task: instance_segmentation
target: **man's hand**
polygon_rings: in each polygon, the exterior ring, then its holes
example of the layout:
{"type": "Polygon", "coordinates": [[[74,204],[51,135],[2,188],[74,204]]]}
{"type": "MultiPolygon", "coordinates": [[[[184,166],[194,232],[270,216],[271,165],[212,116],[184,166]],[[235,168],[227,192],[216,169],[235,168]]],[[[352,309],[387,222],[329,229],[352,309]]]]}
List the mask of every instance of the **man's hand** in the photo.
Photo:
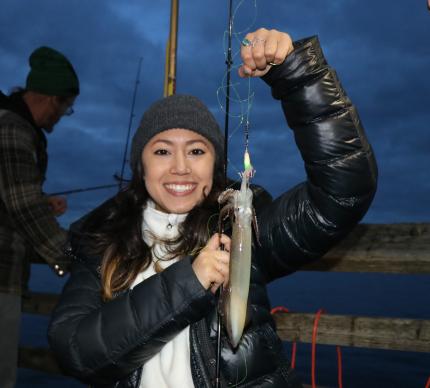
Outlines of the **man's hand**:
{"type": "Polygon", "coordinates": [[[48,196],[47,198],[48,204],[50,207],[55,216],[60,216],[66,212],[67,208],[67,200],[65,197],[57,196],[48,196]]]}

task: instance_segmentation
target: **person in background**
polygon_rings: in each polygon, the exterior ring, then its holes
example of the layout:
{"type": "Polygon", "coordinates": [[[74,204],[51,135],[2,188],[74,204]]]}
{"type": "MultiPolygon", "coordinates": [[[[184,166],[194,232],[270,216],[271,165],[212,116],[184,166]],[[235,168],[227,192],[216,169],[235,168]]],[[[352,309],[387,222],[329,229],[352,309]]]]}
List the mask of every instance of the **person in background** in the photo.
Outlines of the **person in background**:
{"type": "Polygon", "coordinates": [[[5,388],[14,387],[16,378],[20,320],[21,316],[21,297],[27,288],[30,271],[30,259],[36,256],[47,262],[57,275],[63,276],[67,270],[71,259],[63,252],[68,233],[61,228],[55,217],[64,213],[68,207],[64,197],[44,195],[42,188],[47,168],[47,140],[44,132],[51,133],[62,117],[73,113],[73,104],[79,93],[79,82],[73,66],[63,54],[49,47],[39,47],[29,57],[30,70],[27,77],[25,89],[20,89],[7,96],[0,92],[0,350],[0,387],[5,388]]]}
{"type": "MultiPolygon", "coordinates": [[[[217,289],[228,282],[231,241],[228,234],[217,234],[218,197],[224,189],[224,139],[215,118],[205,105],[194,96],[174,95],[155,102],[145,113],[133,138],[130,161],[133,175],[128,187],[74,224],[71,230],[72,261],[71,274],[52,317],[48,331],[49,343],[65,372],[95,387],[130,388],[156,387],[207,388],[215,386],[217,289]]],[[[288,34],[276,30],[258,29],[242,40],[240,77],[261,77],[270,86],[275,99],[281,100],[283,109],[305,163],[307,180],[288,190],[274,201],[264,189],[254,186],[254,206],[259,222],[259,243],[253,244],[248,323],[237,348],[232,348],[223,330],[220,366],[222,387],[299,388],[301,384],[285,355],[272,318],[266,284],[275,279],[292,273],[303,265],[319,258],[351,231],[368,210],[376,191],[377,177],[376,162],[355,108],[345,93],[334,71],[328,66],[316,37],[293,42],[288,34]]]]}

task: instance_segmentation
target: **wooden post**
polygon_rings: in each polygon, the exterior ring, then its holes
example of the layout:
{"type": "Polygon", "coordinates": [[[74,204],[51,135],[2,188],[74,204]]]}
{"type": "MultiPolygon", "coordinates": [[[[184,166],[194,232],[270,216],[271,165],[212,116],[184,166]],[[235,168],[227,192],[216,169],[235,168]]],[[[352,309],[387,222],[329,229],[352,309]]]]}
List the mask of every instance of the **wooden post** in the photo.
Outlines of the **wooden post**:
{"type": "Polygon", "coordinates": [[[164,97],[166,97],[175,94],[176,90],[176,65],[177,43],[178,20],[179,4],[179,0],[171,0],[171,4],[170,25],[169,37],[166,50],[166,63],[165,67],[164,90],[164,97]]]}

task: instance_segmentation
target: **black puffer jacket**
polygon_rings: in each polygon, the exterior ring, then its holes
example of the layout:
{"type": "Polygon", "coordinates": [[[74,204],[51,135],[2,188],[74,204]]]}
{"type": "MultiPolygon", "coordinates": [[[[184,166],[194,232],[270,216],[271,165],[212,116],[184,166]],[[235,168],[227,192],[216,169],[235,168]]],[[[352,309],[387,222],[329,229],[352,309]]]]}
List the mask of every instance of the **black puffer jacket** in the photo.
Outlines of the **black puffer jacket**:
{"type": "MultiPolygon", "coordinates": [[[[257,189],[255,206],[259,220],[261,246],[254,248],[250,292],[251,320],[237,351],[233,353],[224,337],[221,366],[223,385],[245,387],[301,387],[282,352],[282,343],[276,334],[265,285],[272,280],[297,270],[301,265],[320,257],[351,230],[367,211],[376,190],[377,169],[371,148],[368,143],[355,109],[345,94],[333,70],[328,67],[319,46],[318,39],[314,37],[295,43],[295,50],[281,66],[274,67],[263,79],[272,87],[273,96],[281,101],[289,125],[294,131],[296,141],[304,160],[308,179],[273,201],[267,193],[257,189]]],[[[103,303],[100,297],[99,258],[85,254],[86,242],[78,237],[74,238],[74,253],[77,257],[72,273],[53,316],[49,330],[49,342],[66,372],[99,387],[138,387],[142,365],[161,349],[163,345],[190,324],[191,369],[196,387],[211,387],[215,367],[214,296],[202,288],[191,267],[191,258],[186,258],[124,293],[107,303],[103,303]]],[[[112,206],[110,201],[102,206],[112,206]]]]}

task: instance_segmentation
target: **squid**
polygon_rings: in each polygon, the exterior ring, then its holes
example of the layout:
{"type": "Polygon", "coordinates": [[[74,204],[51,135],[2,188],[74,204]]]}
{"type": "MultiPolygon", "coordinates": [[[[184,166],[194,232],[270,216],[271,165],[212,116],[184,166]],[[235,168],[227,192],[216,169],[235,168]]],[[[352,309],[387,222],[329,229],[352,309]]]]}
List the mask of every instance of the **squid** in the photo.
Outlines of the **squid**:
{"type": "Polygon", "coordinates": [[[258,233],[254,209],[252,205],[253,193],[249,186],[249,182],[254,173],[246,152],[245,157],[245,170],[240,174],[242,179],[241,182],[240,190],[228,189],[221,193],[218,199],[219,204],[223,206],[220,213],[219,221],[221,233],[223,222],[229,217],[232,224],[232,231],[230,255],[229,270],[229,281],[226,287],[223,288],[221,295],[219,310],[231,344],[235,348],[238,346],[244,330],[247,316],[248,296],[249,292],[251,268],[251,259],[253,228],[253,224],[258,238],[258,233]]]}

